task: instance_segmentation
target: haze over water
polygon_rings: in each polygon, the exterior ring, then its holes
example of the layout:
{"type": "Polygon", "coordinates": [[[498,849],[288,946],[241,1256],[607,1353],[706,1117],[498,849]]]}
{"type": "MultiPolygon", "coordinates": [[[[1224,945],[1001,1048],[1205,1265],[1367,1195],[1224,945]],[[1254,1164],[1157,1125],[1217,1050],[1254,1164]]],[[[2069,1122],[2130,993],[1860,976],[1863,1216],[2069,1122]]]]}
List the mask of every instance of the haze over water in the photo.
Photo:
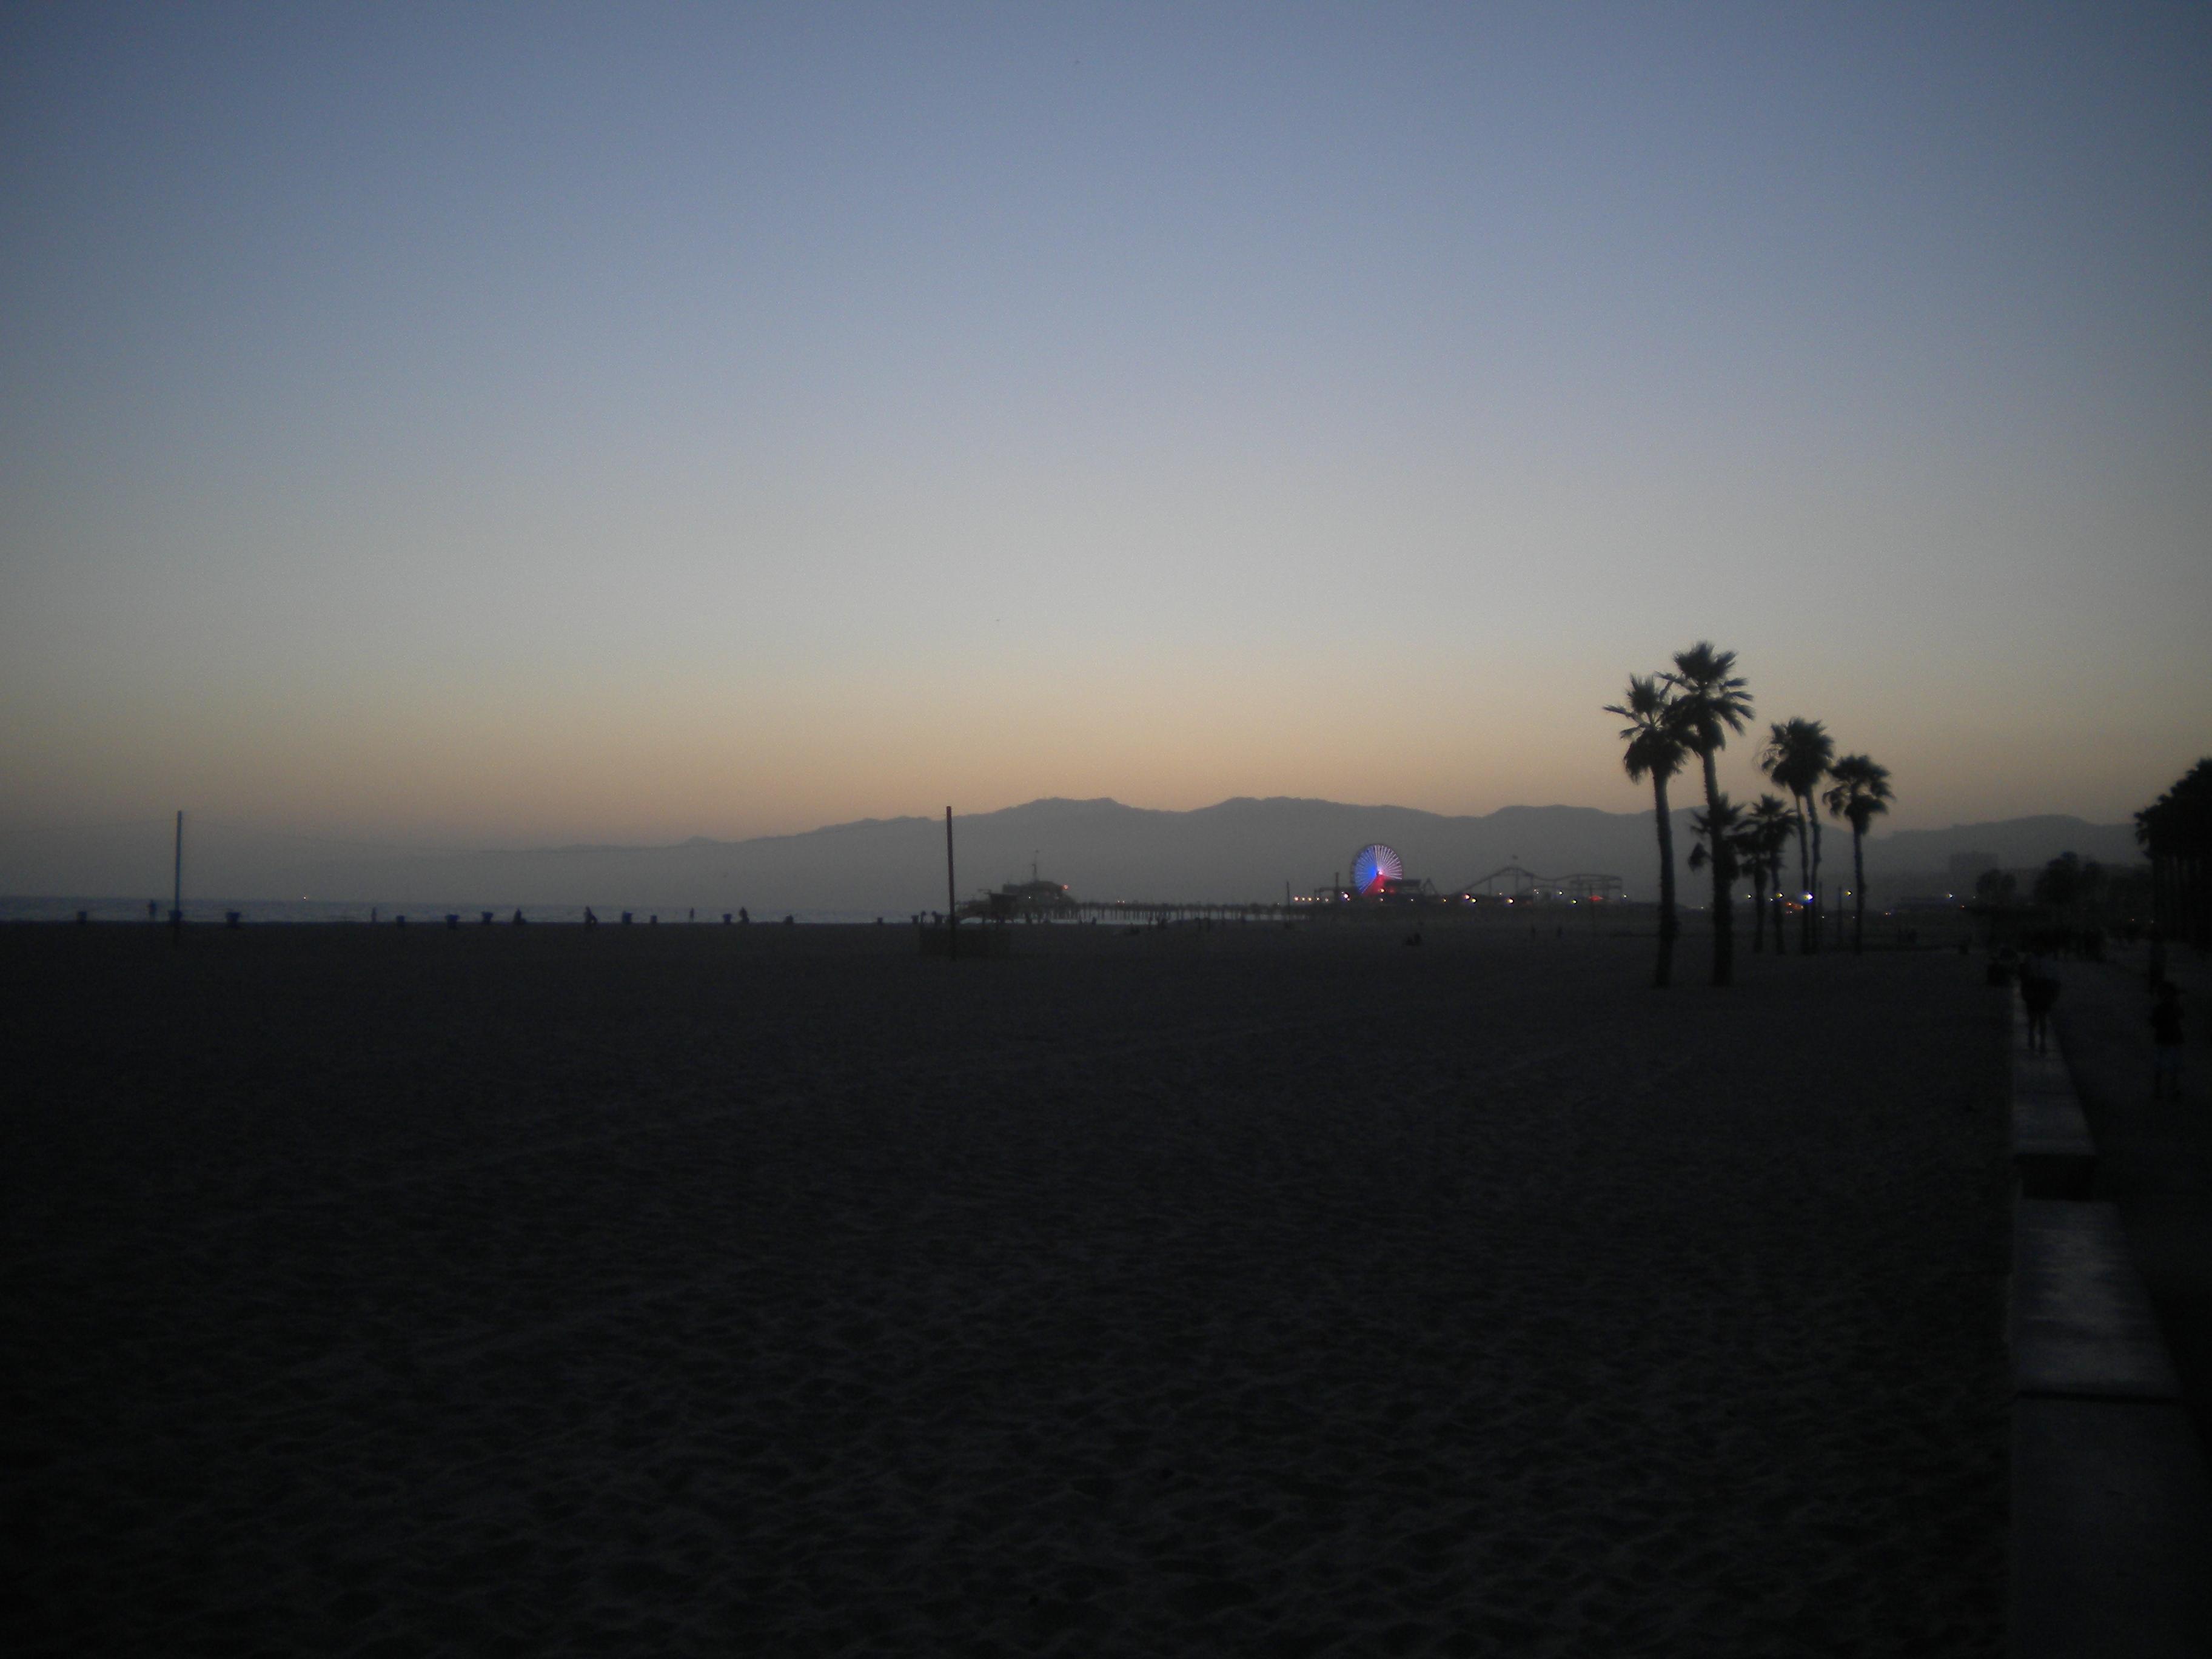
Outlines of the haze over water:
{"type": "MultiPolygon", "coordinates": [[[[2203,627],[2212,609],[2212,20],[2202,8],[1580,10],[1403,8],[851,9],[7,9],[0,23],[0,830],[158,821],[178,805],[245,826],[443,846],[732,837],[1057,794],[1173,808],[1282,793],[1478,813],[1522,801],[1638,809],[1602,702],[1698,637],[1738,651],[1762,719],[1810,715],[1892,769],[1899,829],[2049,811],[2112,822],[2146,803],[2208,747],[2203,627]]],[[[1747,787],[1752,744],[1737,744],[1723,782],[1747,787]]]]}

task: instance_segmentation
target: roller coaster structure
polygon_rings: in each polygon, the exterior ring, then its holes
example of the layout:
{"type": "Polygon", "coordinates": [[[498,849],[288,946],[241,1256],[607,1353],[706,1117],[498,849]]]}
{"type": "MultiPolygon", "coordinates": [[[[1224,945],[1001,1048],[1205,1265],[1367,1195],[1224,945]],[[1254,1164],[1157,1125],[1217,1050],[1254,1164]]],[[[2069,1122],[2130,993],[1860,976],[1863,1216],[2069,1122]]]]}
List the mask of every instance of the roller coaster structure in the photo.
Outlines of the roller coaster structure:
{"type": "Polygon", "coordinates": [[[1610,873],[1583,872],[1554,878],[1541,877],[1517,864],[1510,864],[1463,885],[1459,890],[1462,897],[1478,902],[1504,900],[1523,902],[1559,899],[1575,902],[1585,899],[1617,902],[1625,898],[1625,884],[1620,877],[1610,873]],[[1510,889],[1500,884],[1510,880],[1510,889]]]}

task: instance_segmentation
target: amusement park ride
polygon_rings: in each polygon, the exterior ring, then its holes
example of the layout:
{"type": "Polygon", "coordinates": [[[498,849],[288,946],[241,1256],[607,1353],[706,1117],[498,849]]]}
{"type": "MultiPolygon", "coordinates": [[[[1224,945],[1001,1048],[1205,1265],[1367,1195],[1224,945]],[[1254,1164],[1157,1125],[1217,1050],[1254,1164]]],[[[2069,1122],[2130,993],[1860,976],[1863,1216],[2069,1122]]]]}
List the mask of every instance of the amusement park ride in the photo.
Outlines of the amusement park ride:
{"type": "Polygon", "coordinates": [[[1441,893],[1431,881],[1407,879],[1401,856],[1386,844],[1374,843],[1360,849],[1352,860],[1351,884],[1316,890],[1307,903],[1359,905],[1484,906],[1495,902],[1525,903],[1549,902],[1621,901],[1625,896],[1622,878],[1605,872],[1579,872],[1547,878],[1514,862],[1462,885],[1456,892],[1441,893]]]}
{"type": "Polygon", "coordinates": [[[1557,900],[1573,902],[1589,900],[1620,902],[1625,898],[1623,878],[1616,875],[1596,872],[1577,872],[1557,878],[1542,878],[1516,864],[1510,864],[1463,886],[1461,896],[1470,902],[1507,901],[1522,902],[1557,900]]]}
{"type": "Polygon", "coordinates": [[[1407,878],[1401,855],[1385,843],[1370,843],[1353,855],[1351,885],[1334,889],[1332,896],[1336,902],[1379,904],[1434,904],[1444,902],[1432,883],[1425,878],[1407,878]]]}
{"type": "Polygon", "coordinates": [[[1364,845],[1352,858],[1350,885],[1340,881],[1279,905],[1084,901],[1074,896],[1066,884],[1041,878],[1034,860],[1029,881],[1012,882],[959,902],[959,918],[989,922],[1077,921],[1103,920],[1257,917],[1263,914],[1287,917],[1334,907],[1341,913],[1406,908],[1486,908],[1492,905],[1621,901],[1625,896],[1621,878],[1601,872],[1577,872],[1558,878],[1542,877],[1513,862],[1451,892],[1440,891],[1430,879],[1407,877],[1401,855],[1385,843],[1364,845]]]}

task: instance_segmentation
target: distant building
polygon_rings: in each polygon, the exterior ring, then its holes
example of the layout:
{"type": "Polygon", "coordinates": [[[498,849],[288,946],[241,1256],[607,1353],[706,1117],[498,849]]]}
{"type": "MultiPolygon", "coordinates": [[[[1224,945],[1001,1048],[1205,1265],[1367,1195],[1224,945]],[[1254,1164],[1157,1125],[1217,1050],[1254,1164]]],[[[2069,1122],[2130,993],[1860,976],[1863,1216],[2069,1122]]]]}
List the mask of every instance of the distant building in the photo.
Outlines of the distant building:
{"type": "Polygon", "coordinates": [[[962,916],[1000,921],[1049,920],[1071,916],[1078,907],[1066,885],[1037,877],[1033,865],[1031,880],[1024,883],[1006,882],[997,890],[963,902],[958,912],[962,916]]]}

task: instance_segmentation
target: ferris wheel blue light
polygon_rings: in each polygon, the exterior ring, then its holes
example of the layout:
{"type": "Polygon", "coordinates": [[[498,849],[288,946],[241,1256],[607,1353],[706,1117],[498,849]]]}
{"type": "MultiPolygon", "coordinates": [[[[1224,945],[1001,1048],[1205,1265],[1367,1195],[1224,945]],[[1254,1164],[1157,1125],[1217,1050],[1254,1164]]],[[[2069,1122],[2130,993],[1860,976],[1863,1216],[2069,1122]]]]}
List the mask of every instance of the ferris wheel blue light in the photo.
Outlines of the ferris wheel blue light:
{"type": "Polygon", "coordinates": [[[1387,884],[1403,881],[1404,867],[1399,854],[1389,846],[1382,843],[1373,843],[1361,848],[1354,857],[1352,867],[1353,892],[1364,896],[1382,891],[1387,884]]]}

